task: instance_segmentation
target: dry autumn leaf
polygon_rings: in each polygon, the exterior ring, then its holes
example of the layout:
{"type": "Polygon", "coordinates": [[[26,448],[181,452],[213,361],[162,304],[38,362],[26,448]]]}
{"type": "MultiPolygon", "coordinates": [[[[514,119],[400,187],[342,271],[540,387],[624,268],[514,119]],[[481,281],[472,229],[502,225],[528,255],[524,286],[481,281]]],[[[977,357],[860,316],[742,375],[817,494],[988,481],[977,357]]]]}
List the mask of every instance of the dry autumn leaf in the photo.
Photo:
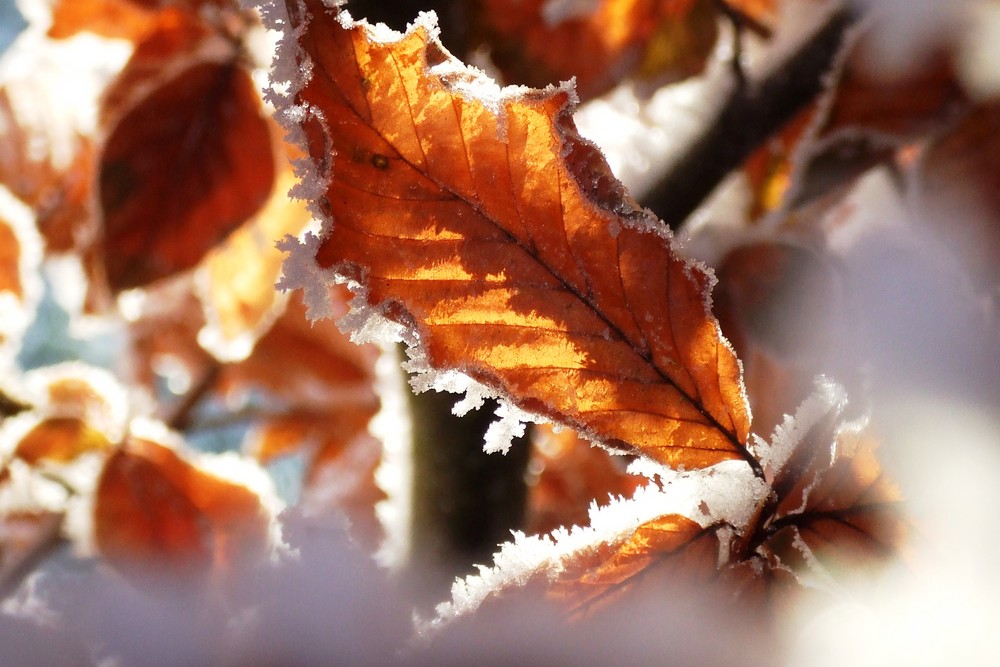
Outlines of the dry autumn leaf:
{"type": "Polygon", "coordinates": [[[233,6],[232,0],[58,0],[53,8],[52,24],[47,36],[57,39],[69,38],[83,31],[92,32],[105,37],[126,39],[137,42],[146,36],[155,26],[159,19],[159,12],[177,8],[190,11],[212,5],[220,7],[233,6]]]}
{"type": "Polygon", "coordinates": [[[1000,198],[998,152],[1000,142],[1000,104],[992,103],[974,108],[946,132],[932,140],[917,165],[915,188],[917,210],[940,243],[954,253],[959,262],[967,268],[970,279],[986,293],[992,292],[1000,282],[1000,198]]]}
{"type": "Polygon", "coordinates": [[[539,87],[576,77],[577,92],[583,100],[599,95],[633,73],[672,81],[700,73],[718,38],[715,0],[602,0],[574,5],[564,2],[558,7],[544,1],[479,0],[476,12],[478,23],[494,60],[508,81],[539,87]]]}
{"type": "Polygon", "coordinates": [[[43,461],[67,462],[86,452],[103,450],[111,445],[106,435],[88,424],[84,420],[73,417],[52,417],[42,421],[32,428],[18,443],[14,456],[30,464],[34,464],[43,461]]]}
{"type": "Polygon", "coordinates": [[[309,153],[326,185],[318,203],[334,221],[315,253],[315,262],[361,284],[370,307],[418,332],[432,368],[457,369],[511,397],[519,407],[569,425],[615,448],[645,454],[673,466],[703,467],[731,458],[756,463],[745,448],[750,423],[737,360],[705,304],[711,280],[703,268],[675,256],[663,226],[633,203],[595,148],[577,135],[571,117],[572,93],[564,88],[512,94],[458,63],[432,38],[434,27],[420,21],[404,35],[378,40],[368,26],[318,2],[290,2],[289,11],[299,32],[300,63],[312,73],[293,101],[312,111],[301,124],[309,153]]]}
{"type": "Polygon", "coordinates": [[[21,344],[23,334],[34,317],[37,304],[41,296],[41,282],[38,273],[42,255],[41,242],[35,229],[33,217],[28,208],[14,198],[5,187],[0,186],[0,351],[4,355],[13,355],[21,344]]]}
{"type": "Polygon", "coordinates": [[[256,87],[231,45],[179,11],[159,23],[155,32],[147,36],[106,96],[102,117],[110,125],[99,155],[98,197],[103,225],[101,244],[107,278],[113,291],[136,287],[195,265],[207,251],[259,209],[271,191],[275,171],[270,134],[256,87]]]}
{"type": "MultiPolygon", "coordinates": [[[[875,455],[877,444],[868,433],[856,429],[844,429],[838,434],[832,462],[821,451],[797,483],[780,502],[774,513],[774,520],[769,529],[771,535],[764,544],[764,549],[787,556],[791,550],[808,549],[826,568],[843,572],[863,572],[864,568],[900,555],[908,531],[898,487],[885,476],[875,455]]],[[[811,556],[796,555],[807,565],[811,565],[811,556]]]]}
{"type": "Polygon", "coordinates": [[[627,540],[609,549],[610,553],[596,553],[590,558],[579,559],[571,565],[568,573],[553,588],[552,595],[568,602],[573,615],[581,617],[639,590],[662,586],[661,590],[670,590],[682,582],[686,585],[711,581],[716,578],[719,553],[719,542],[715,528],[705,528],[685,516],[674,514],[663,516],[639,526],[627,540]]]}
{"type": "Polygon", "coordinates": [[[589,509],[592,503],[603,506],[612,497],[631,497],[637,488],[648,482],[646,478],[625,472],[626,457],[615,455],[595,447],[568,428],[558,432],[546,425],[539,425],[531,432],[532,444],[531,458],[528,465],[528,490],[526,531],[531,534],[548,533],[560,526],[583,525],[587,523],[589,509]]]}
{"type": "Polygon", "coordinates": [[[209,252],[199,266],[194,279],[197,294],[204,305],[207,323],[199,334],[199,342],[217,358],[224,361],[238,360],[247,356],[258,340],[284,311],[287,298],[273,287],[279,277],[284,254],[276,247],[276,242],[287,234],[299,235],[313,219],[303,202],[289,199],[287,193],[296,180],[289,163],[285,164],[278,174],[270,197],[257,214],[221,244],[209,252]]]}
{"type": "Polygon", "coordinates": [[[263,554],[268,542],[268,517],[257,494],[246,487],[203,471],[166,446],[132,436],[107,461],[99,479],[94,502],[94,532],[97,549],[113,566],[140,583],[150,567],[181,574],[207,574],[214,567],[230,570],[242,563],[251,562],[263,554]]]}

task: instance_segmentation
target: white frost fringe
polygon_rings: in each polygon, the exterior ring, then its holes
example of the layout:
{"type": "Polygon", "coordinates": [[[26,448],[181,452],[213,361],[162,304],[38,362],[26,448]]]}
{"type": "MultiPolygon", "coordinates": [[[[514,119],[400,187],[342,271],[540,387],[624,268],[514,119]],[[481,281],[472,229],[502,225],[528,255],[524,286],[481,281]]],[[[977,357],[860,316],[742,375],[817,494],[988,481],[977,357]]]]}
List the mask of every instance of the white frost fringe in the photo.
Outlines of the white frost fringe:
{"type": "MultiPolygon", "coordinates": [[[[617,498],[605,507],[590,506],[590,526],[557,529],[551,535],[527,536],[519,532],[495,554],[492,567],[479,566],[479,574],[457,579],[451,588],[452,600],[438,604],[433,620],[415,619],[417,638],[427,640],[458,618],[475,611],[491,595],[525,585],[534,575],[543,574],[553,580],[563,572],[567,563],[604,545],[623,542],[642,524],[669,514],[681,514],[704,526],[725,522],[738,531],[745,529],[756,509],[770,493],[770,485],[755,476],[743,461],[727,461],[703,470],[680,472],[641,457],[628,467],[630,473],[644,475],[654,481],[638,490],[631,499],[617,498]]],[[[757,446],[764,460],[780,467],[812,427],[831,414],[839,415],[846,406],[846,393],[841,386],[825,378],[817,378],[817,390],[800,405],[794,416],[788,416],[775,432],[769,445],[758,438],[757,446]]]]}

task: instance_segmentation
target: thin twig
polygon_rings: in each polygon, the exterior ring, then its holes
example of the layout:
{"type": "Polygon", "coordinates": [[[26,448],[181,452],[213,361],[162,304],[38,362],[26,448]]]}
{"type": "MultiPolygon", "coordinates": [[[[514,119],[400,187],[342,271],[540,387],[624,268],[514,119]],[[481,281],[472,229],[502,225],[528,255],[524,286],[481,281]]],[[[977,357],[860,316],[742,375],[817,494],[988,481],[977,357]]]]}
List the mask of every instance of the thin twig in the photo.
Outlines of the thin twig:
{"type": "Polygon", "coordinates": [[[195,385],[185,394],[166,420],[166,424],[173,430],[181,431],[185,430],[190,426],[192,413],[216,382],[222,370],[222,364],[213,360],[195,385]]]}
{"type": "Polygon", "coordinates": [[[678,228],[711,193],[726,176],[741,165],[757,147],[778,131],[822,91],[825,75],[831,67],[840,49],[845,32],[856,19],[855,12],[840,8],[780,66],[764,79],[758,81],[748,80],[744,86],[737,86],[716,117],[679,160],[673,163],[642,203],[673,229],[678,228]]]}

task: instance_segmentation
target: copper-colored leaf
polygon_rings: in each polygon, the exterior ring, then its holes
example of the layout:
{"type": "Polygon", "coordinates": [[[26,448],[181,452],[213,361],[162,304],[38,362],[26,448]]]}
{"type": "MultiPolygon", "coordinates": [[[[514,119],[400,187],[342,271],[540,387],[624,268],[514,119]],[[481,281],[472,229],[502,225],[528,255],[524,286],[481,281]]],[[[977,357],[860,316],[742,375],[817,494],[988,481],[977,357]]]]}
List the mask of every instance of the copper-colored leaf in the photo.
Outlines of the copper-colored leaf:
{"type": "Polygon", "coordinates": [[[543,0],[479,0],[478,19],[494,60],[509,82],[543,86],[576,77],[578,94],[584,99],[599,95],[632,73],[677,80],[701,72],[717,38],[717,16],[714,2],[703,0],[601,0],[570,9],[554,10],[543,0]]]}
{"type": "Polygon", "coordinates": [[[526,530],[529,534],[541,534],[550,532],[560,526],[585,525],[588,521],[588,512],[591,504],[604,505],[613,497],[632,497],[637,488],[649,481],[644,477],[628,474],[625,470],[625,458],[592,446],[572,430],[567,429],[557,432],[547,425],[540,425],[532,430],[532,452],[528,467],[528,502],[526,530]]]}
{"type": "Polygon", "coordinates": [[[560,89],[515,96],[494,91],[489,105],[474,95],[474,87],[492,85],[460,67],[430,37],[422,23],[394,42],[378,42],[363,24],[351,25],[334,9],[309,1],[310,19],[301,36],[302,57],[311,59],[314,73],[295,99],[317,111],[302,122],[311,157],[329,181],[321,202],[335,222],[316,254],[316,261],[366,285],[367,303],[419,332],[432,367],[458,369],[512,397],[524,409],[543,414],[629,452],[642,452],[672,466],[700,467],[736,457],[751,460],[744,447],[750,425],[737,361],[705,304],[710,279],[702,268],[677,257],[659,223],[634,204],[594,147],[577,136],[570,115],[570,92],[560,89]]]}
{"type": "Polygon", "coordinates": [[[772,22],[776,15],[779,2],[776,0],[723,0],[725,4],[740,15],[765,26],[767,26],[772,22]]]}
{"type": "MultiPolygon", "coordinates": [[[[226,366],[218,384],[226,391],[245,391],[249,385],[268,390],[287,398],[291,403],[310,404],[310,399],[319,403],[333,394],[344,401],[371,406],[378,404],[371,386],[374,376],[374,362],[378,352],[371,346],[357,346],[330,321],[309,323],[299,294],[289,300],[285,313],[258,343],[252,355],[241,363],[226,366]]],[[[331,299],[341,301],[346,291],[340,287],[331,299]]]]}
{"type": "Polygon", "coordinates": [[[0,292],[9,292],[19,299],[25,296],[21,278],[21,263],[22,251],[21,244],[13,227],[5,221],[0,220],[0,292]]]}
{"type": "Polygon", "coordinates": [[[33,428],[19,441],[14,455],[30,464],[43,460],[59,462],[69,461],[88,451],[95,451],[109,447],[111,443],[104,433],[94,428],[81,419],[72,417],[52,417],[41,422],[33,428]]]}
{"type": "Polygon", "coordinates": [[[781,501],[775,513],[772,540],[781,540],[782,533],[790,530],[799,537],[786,540],[797,544],[799,540],[828,567],[858,570],[859,566],[874,564],[900,554],[908,531],[898,487],[885,476],[875,455],[876,443],[867,433],[846,429],[838,436],[834,460],[831,464],[828,457],[818,456],[810,469],[781,501]]]}
{"type": "Polygon", "coordinates": [[[28,207],[13,197],[6,187],[0,185],[0,355],[1,363],[12,364],[14,356],[24,341],[24,335],[35,316],[35,312],[42,295],[41,265],[42,253],[42,243],[35,226],[34,217],[28,207]]]}
{"type": "Polygon", "coordinates": [[[747,214],[750,220],[757,220],[765,214],[777,210],[782,203],[790,186],[793,169],[793,157],[809,127],[814,121],[817,110],[815,105],[811,105],[786,124],[777,135],[761,146],[744,162],[743,171],[748,181],[751,197],[747,214]]]}
{"type": "Polygon", "coordinates": [[[126,574],[141,573],[144,568],[161,568],[182,573],[205,573],[214,565],[229,568],[260,556],[267,542],[268,520],[257,495],[248,488],[204,472],[165,446],[132,437],[105,463],[95,495],[94,526],[96,544],[101,554],[126,574]]]}
{"type": "Polygon", "coordinates": [[[681,515],[672,514],[663,516],[639,526],[630,537],[607,553],[595,553],[591,559],[581,559],[569,566],[568,576],[562,578],[553,589],[553,596],[570,601],[575,614],[588,613],[597,607],[611,602],[645,587],[663,586],[662,590],[669,590],[679,584],[688,585],[710,581],[716,577],[719,551],[719,542],[714,529],[708,529],[681,515]]]}
{"type": "Polygon", "coordinates": [[[196,279],[197,291],[205,307],[208,324],[199,335],[199,341],[218,358],[225,360],[236,359],[247,355],[260,336],[266,333],[285,306],[285,296],[273,288],[279,277],[284,254],[276,247],[276,242],[288,234],[298,235],[313,219],[302,200],[291,200],[287,194],[295,180],[290,165],[285,165],[275,182],[270,198],[252,220],[235,232],[223,243],[209,252],[199,269],[196,279]]]}
{"type": "Polygon", "coordinates": [[[121,112],[111,114],[113,123],[100,155],[98,193],[103,223],[102,251],[108,279],[114,291],[135,287],[198,264],[204,253],[258,210],[270,192],[275,171],[270,137],[257,90],[248,72],[237,62],[235,54],[221,60],[200,56],[177,71],[197,37],[197,28],[184,22],[160,25],[160,31],[147,39],[148,50],[139,49],[108,95],[106,104],[121,112]],[[139,83],[150,84],[150,64],[143,61],[144,53],[156,64],[173,58],[174,66],[165,70],[152,91],[131,103],[139,83]]]}
{"type": "Polygon", "coordinates": [[[31,104],[38,104],[45,97],[25,82],[19,82],[19,90],[0,89],[0,127],[3,131],[0,141],[0,182],[7,186],[11,193],[30,207],[35,214],[37,226],[44,238],[48,249],[57,252],[71,250],[74,246],[74,236],[89,222],[87,209],[94,168],[93,149],[90,140],[77,136],[70,147],[71,155],[68,164],[61,164],[55,157],[54,139],[43,131],[45,120],[33,117],[31,104]]]}
{"type": "Polygon", "coordinates": [[[82,31],[92,32],[105,37],[138,41],[147,35],[159,19],[158,12],[178,8],[186,10],[195,10],[204,5],[232,6],[232,0],[58,0],[53,8],[52,24],[47,36],[57,39],[68,38],[82,31]]]}

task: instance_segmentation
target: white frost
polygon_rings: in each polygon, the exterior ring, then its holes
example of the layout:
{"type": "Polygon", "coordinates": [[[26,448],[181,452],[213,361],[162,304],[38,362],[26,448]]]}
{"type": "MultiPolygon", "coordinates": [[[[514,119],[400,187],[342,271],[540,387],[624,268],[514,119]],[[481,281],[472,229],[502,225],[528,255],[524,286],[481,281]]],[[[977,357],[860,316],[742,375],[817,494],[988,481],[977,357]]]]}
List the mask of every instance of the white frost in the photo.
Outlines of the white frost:
{"type": "Polygon", "coordinates": [[[769,469],[775,473],[779,472],[806,435],[827,416],[836,416],[843,412],[847,405],[846,391],[841,385],[821,375],[815,379],[816,389],[796,410],[794,415],[785,415],[784,421],[776,427],[769,443],[754,434],[753,452],[763,467],[769,469]]]}

